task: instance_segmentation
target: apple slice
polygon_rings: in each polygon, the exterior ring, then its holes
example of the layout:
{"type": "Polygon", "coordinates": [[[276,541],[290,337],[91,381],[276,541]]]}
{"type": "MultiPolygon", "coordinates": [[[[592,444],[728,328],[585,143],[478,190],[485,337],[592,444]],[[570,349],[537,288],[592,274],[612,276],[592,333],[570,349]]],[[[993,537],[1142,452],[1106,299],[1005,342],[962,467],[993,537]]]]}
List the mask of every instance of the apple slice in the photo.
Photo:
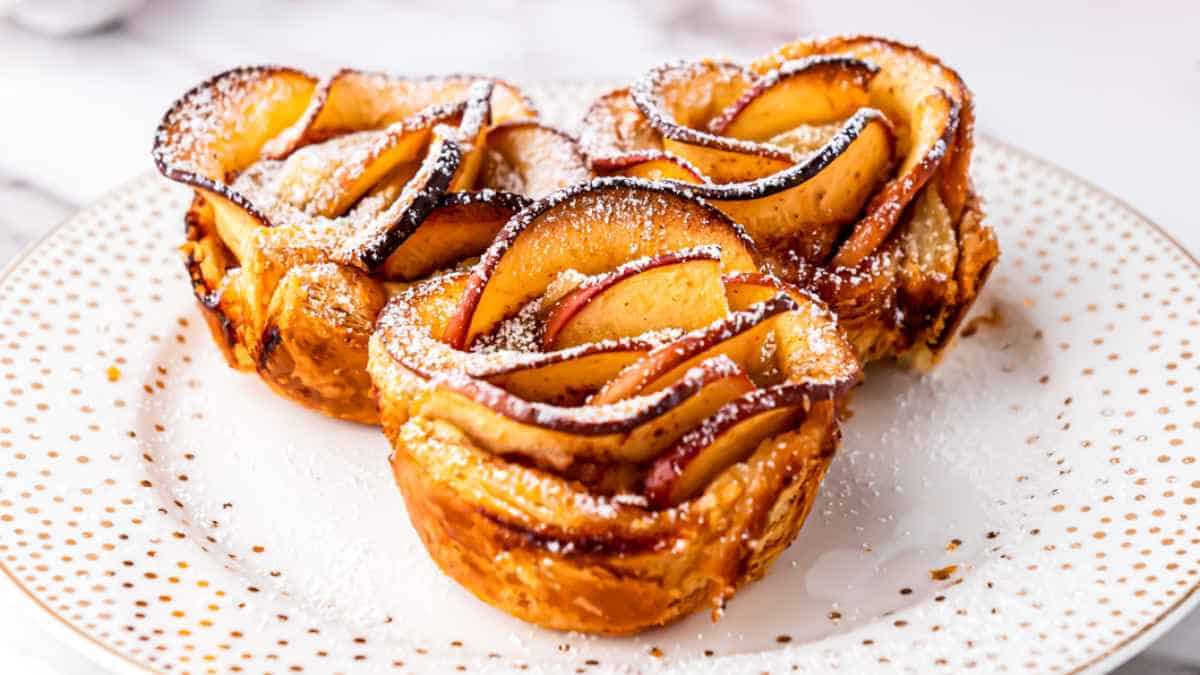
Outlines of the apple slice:
{"type": "Polygon", "coordinates": [[[664,138],[665,151],[680,157],[694,166],[713,183],[739,183],[763,179],[783,171],[795,164],[798,157],[784,148],[715,136],[715,140],[703,144],[691,141],[684,141],[669,137],[664,138]]]}
{"type": "Polygon", "coordinates": [[[543,338],[543,348],[547,350],[559,349],[586,343],[633,336],[666,328],[689,330],[706,325],[728,314],[720,273],[720,251],[713,246],[685,250],[635,260],[620,266],[609,272],[589,279],[554,304],[549,313],[543,338]]]}
{"type": "Polygon", "coordinates": [[[417,173],[406,185],[400,196],[385,211],[362,222],[339,222],[343,235],[330,256],[337,262],[357,267],[368,272],[374,272],[421,224],[436,207],[442,196],[447,190],[462,161],[462,152],[458,143],[454,140],[458,135],[455,129],[441,125],[433,129],[433,139],[417,173]]]}
{"type": "Polygon", "coordinates": [[[227,178],[241,172],[257,160],[263,146],[301,116],[317,84],[317,79],[298,70],[279,67],[235,68],[215,76],[184,94],[164,115],[156,132],[152,153],[157,169],[167,178],[196,188],[220,215],[216,220],[235,220],[233,242],[227,244],[237,257],[246,249],[237,243],[258,227],[271,225],[267,217],[227,183],[227,178]]]}
{"type": "Polygon", "coordinates": [[[355,202],[394,169],[404,163],[417,161],[428,144],[432,130],[436,124],[457,124],[465,107],[461,105],[431,108],[414,117],[405,119],[379,131],[360,131],[304,147],[291,154],[280,169],[276,192],[282,200],[312,215],[332,218],[340,216],[355,202]]]}
{"type": "MultiPolygon", "coordinates": [[[[490,115],[491,82],[483,81],[472,85],[462,106],[461,120],[457,129],[438,124],[432,131],[433,138],[414,172],[411,161],[393,168],[374,198],[361,201],[349,218],[338,222],[344,233],[334,259],[373,272],[418,231],[430,213],[434,211],[447,191],[457,184],[474,182],[480,155],[478,147],[490,115]],[[468,166],[474,160],[475,168],[468,166]]],[[[424,264],[446,261],[442,256],[455,254],[467,247],[475,246],[471,253],[478,252],[481,234],[474,228],[430,251],[424,264]]],[[[422,260],[403,255],[393,263],[399,267],[408,259],[420,266],[422,260]]],[[[292,155],[291,162],[308,150],[306,148],[292,155]]]]}
{"type": "Polygon", "coordinates": [[[756,304],[765,302],[782,293],[801,304],[811,303],[815,298],[807,292],[772,275],[760,273],[732,273],[723,276],[722,281],[725,291],[728,307],[733,311],[745,310],[756,304]]]}
{"type": "Polygon", "coordinates": [[[508,223],[474,269],[454,320],[448,325],[443,339],[460,350],[543,292],[562,269],[574,269],[585,275],[603,273],[631,260],[695,246],[714,245],[721,249],[721,271],[756,271],[757,253],[743,230],[722,213],[665,184],[622,178],[605,178],[564,189],[531,206],[508,223]]]}
{"type": "Polygon", "coordinates": [[[598,171],[610,170],[609,160],[629,154],[662,151],[662,135],[652,126],[633,100],[627,87],[607,93],[599,98],[591,105],[584,118],[580,140],[581,149],[598,171]]]}
{"type": "Polygon", "coordinates": [[[660,343],[638,338],[593,343],[551,352],[536,351],[534,340],[526,340],[528,351],[518,351],[506,342],[499,341],[489,350],[461,351],[453,349],[440,339],[456,311],[458,301],[467,285],[470,276],[464,272],[454,272],[413,286],[393,302],[391,309],[380,319],[378,332],[385,337],[391,356],[414,372],[454,371],[482,379],[526,400],[562,405],[578,405],[624,367],[645,354],[660,343]]]}
{"type": "Polygon", "coordinates": [[[681,438],[673,448],[655,460],[645,479],[644,493],[651,505],[658,508],[667,508],[686,501],[698,493],[721,472],[750,455],[762,442],[799,425],[811,408],[818,392],[829,398],[831,394],[811,385],[790,383],[752,391],[726,405],[681,438]]]}
{"type": "Polygon", "coordinates": [[[816,152],[829,142],[842,128],[843,121],[834,123],[822,124],[803,124],[795,126],[768,139],[768,143],[790,150],[798,155],[803,156],[816,152]]]}
{"type": "Polygon", "coordinates": [[[457,192],[471,189],[475,184],[485,156],[485,139],[492,124],[492,111],[491,102],[494,85],[491,81],[481,81],[471,85],[466,94],[463,118],[458,127],[458,135],[457,140],[463,152],[463,157],[448,189],[457,192]]]}
{"type": "Polygon", "coordinates": [[[936,190],[924,189],[913,205],[910,216],[900,232],[900,249],[902,256],[899,272],[899,277],[907,295],[919,304],[940,304],[941,299],[952,293],[952,287],[958,256],[958,244],[954,225],[947,208],[936,190]]]}
{"type": "Polygon", "coordinates": [[[525,400],[486,382],[454,373],[424,373],[430,386],[427,392],[412,399],[410,414],[448,422],[497,455],[519,454],[560,470],[579,460],[640,463],[656,456],[730,401],[755,388],[744,372],[729,358],[719,354],[697,364],[670,386],[632,402],[592,407],[563,407],[525,400]]]}
{"type": "Polygon", "coordinates": [[[598,167],[602,166],[606,175],[616,175],[649,180],[673,180],[678,182],[695,184],[709,182],[699,169],[683,158],[660,151],[652,150],[627,153],[605,158],[603,162],[599,161],[593,163],[598,167]]]}
{"type": "Polygon", "coordinates": [[[387,259],[380,271],[383,278],[390,280],[416,280],[483,252],[506,222],[530,203],[525,197],[511,193],[486,190],[477,192],[449,192],[441,196],[436,207],[387,259]]]}
{"type": "Polygon", "coordinates": [[[747,92],[709,123],[709,129],[715,134],[753,141],[764,141],[801,125],[826,124],[844,119],[868,104],[867,85],[879,70],[877,66],[855,58],[835,55],[817,55],[789,62],[755,80],[747,92]]]}
{"type": "Polygon", "coordinates": [[[492,83],[481,81],[470,86],[461,102],[432,107],[390,125],[383,129],[345,134],[324,142],[306,146],[292,153],[280,169],[274,189],[280,199],[312,215],[334,218],[339,217],[373,187],[379,185],[390,195],[408,183],[399,183],[405,176],[413,173],[429,143],[433,128],[441,123],[458,127],[454,139],[463,153],[450,188],[473,184],[482,154],[481,139],[489,123],[492,83]]]}
{"type": "Polygon", "coordinates": [[[495,85],[491,97],[492,117],[496,122],[537,117],[536,109],[518,88],[502,81],[479,76],[459,75],[410,78],[381,73],[342,69],[319,83],[300,119],[263,147],[263,157],[269,159],[284,159],[299,148],[350,132],[380,129],[413,116],[430,107],[457,105],[463,101],[472,85],[483,82],[495,85]]]}
{"type": "Polygon", "coordinates": [[[871,203],[867,213],[834,257],[832,264],[851,268],[859,263],[885,240],[895,226],[904,210],[928,180],[940,173],[939,184],[951,215],[956,221],[961,214],[967,192],[970,128],[959,131],[960,126],[973,124],[970,93],[954,70],[918,48],[891,40],[867,36],[854,36],[793,42],[754,62],[750,69],[761,74],[780,67],[785,62],[817,54],[838,54],[870,61],[881,68],[867,88],[871,105],[882,110],[896,127],[905,156],[896,176],[871,203]]]}
{"type": "Polygon", "coordinates": [[[497,125],[488,131],[486,139],[486,153],[482,174],[483,187],[518,193],[536,199],[573,184],[587,181],[592,175],[575,139],[560,130],[531,121],[521,121],[497,125]]]}
{"type": "Polygon", "coordinates": [[[639,110],[664,137],[687,142],[697,141],[713,135],[706,132],[712,119],[719,115],[751,88],[756,76],[737,64],[710,60],[692,62],[677,62],[665,64],[652,69],[630,89],[630,97],[639,110]]]}
{"type": "Polygon", "coordinates": [[[355,219],[372,217],[382,212],[394,203],[401,195],[405,187],[420,169],[421,161],[417,158],[397,165],[373,186],[368,191],[348,212],[347,216],[355,219]]]}
{"type": "Polygon", "coordinates": [[[765,177],[785,169],[796,161],[796,156],[783,148],[716,135],[707,131],[709,123],[751,88],[754,76],[735,64],[709,61],[669,64],[653,69],[630,90],[630,96],[651,126],[661,134],[663,149],[688,161],[716,183],[748,181],[765,177]]]}
{"type": "Polygon", "coordinates": [[[572,406],[581,404],[621,370],[645,355],[653,345],[631,340],[608,344],[598,343],[584,344],[572,349],[540,354],[541,358],[523,360],[483,376],[485,380],[522,399],[561,406],[572,406]]]}
{"type": "Polygon", "coordinates": [[[723,354],[730,357],[753,375],[771,369],[764,363],[772,354],[764,354],[763,346],[772,333],[775,318],[787,312],[798,309],[800,305],[785,294],[778,294],[767,301],[734,313],[703,328],[695,330],[674,341],[656,348],[615,376],[589,401],[589,405],[603,405],[656,391],[676,380],[678,375],[695,364],[718,354],[723,354]]]}
{"type": "Polygon", "coordinates": [[[818,151],[799,162],[763,180],[728,184],[703,184],[689,187],[693,193],[707,200],[745,226],[753,239],[764,249],[781,247],[793,250],[805,260],[824,261],[847,225],[854,222],[866,204],[890,175],[894,141],[890,127],[878,110],[862,109],[849,118],[838,133],[818,151]]]}
{"type": "Polygon", "coordinates": [[[453,371],[484,380],[527,400],[558,404],[576,404],[627,365],[658,345],[647,340],[633,339],[592,344],[551,352],[501,350],[491,351],[461,351],[453,349],[440,339],[456,312],[458,301],[467,286],[469,273],[454,272],[416,284],[396,297],[378,322],[378,333],[390,356],[415,373],[453,371]]]}
{"type": "Polygon", "coordinates": [[[904,210],[916,197],[923,186],[932,178],[944,159],[954,140],[958,124],[959,105],[941,89],[935,89],[909,113],[910,136],[908,140],[908,153],[898,171],[898,175],[886,184],[873,198],[867,208],[867,212],[838,250],[830,263],[835,266],[853,267],[878,248],[893,230],[904,210]]]}
{"type": "Polygon", "coordinates": [[[972,199],[973,191],[969,171],[974,145],[974,106],[970,91],[962,84],[961,90],[958,128],[954,144],[939,167],[936,179],[940,195],[955,222],[961,221],[972,199]]]}

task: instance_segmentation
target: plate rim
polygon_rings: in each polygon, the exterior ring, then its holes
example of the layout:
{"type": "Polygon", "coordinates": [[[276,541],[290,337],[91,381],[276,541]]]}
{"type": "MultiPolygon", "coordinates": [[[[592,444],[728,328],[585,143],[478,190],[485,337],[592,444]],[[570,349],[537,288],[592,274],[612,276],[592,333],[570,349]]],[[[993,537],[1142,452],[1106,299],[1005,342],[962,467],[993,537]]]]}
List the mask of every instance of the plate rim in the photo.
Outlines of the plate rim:
{"type": "MultiPolygon", "coordinates": [[[[17,578],[5,562],[0,559],[0,593],[15,601],[25,615],[35,621],[57,639],[94,663],[120,675],[154,673],[153,669],[114,649],[86,632],[42,602],[17,578]]],[[[1068,675],[1111,672],[1142,652],[1200,606],[1200,581],[1197,581],[1146,625],[1070,671],[1068,675]]],[[[1164,239],[1195,267],[1200,268],[1200,258],[1167,229],[1129,202],[1089,179],[1083,177],[1055,162],[990,133],[980,132],[978,137],[982,144],[991,145],[1038,165],[1048,172],[1075,183],[1110,200],[1136,217],[1139,223],[1164,239]]],[[[40,247],[72,223],[82,214],[122,195],[138,184],[160,178],[154,171],[149,170],[124,181],[80,207],[26,245],[10,260],[0,268],[0,283],[6,279],[40,247]]]]}
{"type": "MultiPolygon", "coordinates": [[[[1148,624],[1071,671],[1066,675],[1085,675],[1089,673],[1109,673],[1142,652],[1161,636],[1177,625],[1200,606],[1200,580],[1185,591],[1181,597],[1164,609],[1148,624]]],[[[980,138],[1028,161],[1040,164],[1048,170],[1060,176],[1070,179],[1091,190],[1107,197],[1137,217],[1139,221],[1165,239],[1196,267],[1200,268],[1200,258],[1160,224],[1126,200],[1116,195],[1094,182],[1077,174],[1054,162],[1021,147],[987,133],[979,133],[980,138]]]]}
{"type": "MultiPolygon", "coordinates": [[[[110,647],[81,629],[68,619],[60,615],[33,594],[26,585],[22,583],[4,561],[0,560],[0,592],[12,599],[24,615],[34,621],[54,637],[86,658],[118,675],[142,675],[156,672],[142,664],[110,647]]],[[[44,244],[76,220],[81,214],[126,192],[138,183],[152,179],[156,174],[152,171],[146,171],[135,177],[126,180],[76,209],[42,234],[22,247],[14,257],[0,268],[0,283],[5,280],[27,259],[44,244]]]]}

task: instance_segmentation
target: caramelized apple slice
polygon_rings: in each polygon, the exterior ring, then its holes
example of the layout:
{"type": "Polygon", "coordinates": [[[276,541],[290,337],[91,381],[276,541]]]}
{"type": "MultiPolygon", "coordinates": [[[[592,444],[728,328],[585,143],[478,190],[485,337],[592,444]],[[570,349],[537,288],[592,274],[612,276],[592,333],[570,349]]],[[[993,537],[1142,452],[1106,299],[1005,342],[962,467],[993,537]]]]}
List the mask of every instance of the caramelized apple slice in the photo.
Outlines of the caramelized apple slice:
{"type": "Polygon", "coordinates": [[[756,271],[756,251],[742,229],[720,212],[665,185],[622,178],[606,178],[564,189],[531,206],[506,225],[473,270],[457,314],[443,335],[448,344],[461,349],[511,315],[530,300],[541,295],[561,270],[574,269],[585,275],[604,273],[627,261],[694,246],[715,245],[721,249],[721,271],[756,271]]]}
{"type": "Polygon", "coordinates": [[[645,480],[644,493],[650,503],[657,508],[665,508],[684,502],[698,493],[717,475],[732,465],[745,459],[764,441],[787,429],[796,427],[813,404],[813,387],[802,384],[782,384],[771,388],[755,390],[727,404],[688,433],[670,450],[653,463],[645,480]]]}
{"type": "Polygon", "coordinates": [[[961,157],[954,158],[956,140],[970,133],[958,134],[960,124],[971,125],[970,95],[958,75],[935,58],[912,46],[880,38],[862,36],[815,41],[804,40],[788,44],[751,65],[753,72],[764,73],[779,67],[784,62],[816,54],[841,54],[869,61],[881,68],[868,86],[869,104],[882,110],[896,127],[905,158],[896,176],[872,202],[867,213],[833,259],[835,265],[851,267],[877,248],[894,228],[903,211],[945,160],[950,159],[939,181],[946,195],[951,216],[958,219],[965,201],[970,148],[963,144],[961,157]]]}
{"type": "Polygon", "coordinates": [[[790,152],[778,147],[716,135],[707,131],[709,123],[750,88],[754,77],[735,64],[703,61],[694,63],[670,64],[653,69],[630,90],[631,98],[652,127],[661,133],[664,151],[681,157],[697,167],[703,175],[718,183],[749,181],[765,177],[785,169],[797,159],[790,152]]]}
{"type": "Polygon", "coordinates": [[[959,222],[966,217],[965,213],[973,197],[973,193],[969,170],[974,144],[974,104],[969,90],[960,82],[961,90],[958,126],[954,144],[938,168],[937,182],[939,193],[953,220],[959,222]]]}
{"type": "Polygon", "coordinates": [[[731,273],[722,277],[728,307],[735,312],[745,310],[756,304],[765,302],[782,293],[801,304],[813,302],[814,298],[805,291],[772,275],[759,273],[731,273]]]}
{"type": "MultiPolygon", "coordinates": [[[[159,170],[165,177],[198,188],[215,207],[244,221],[246,231],[269,223],[267,218],[242,195],[234,191],[226,182],[228,176],[235,175],[257,160],[264,144],[290,125],[302,114],[317,84],[316,79],[297,70],[277,67],[232,69],[205,81],[182,96],[164,116],[156,132],[152,155],[159,170]]],[[[237,254],[241,247],[231,246],[237,254]]]]}
{"type": "Polygon", "coordinates": [[[718,116],[750,89],[756,77],[737,64],[710,60],[670,63],[652,69],[629,90],[632,100],[651,125],[666,138],[687,142],[704,139],[712,135],[700,130],[707,129],[712,119],[718,116]]]}
{"type": "Polygon", "coordinates": [[[754,181],[765,178],[786,170],[795,163],[797,158],[789,151],[778,147],[721,137],[722,141],[705,144],[677,140],[666,136],[663,143],[666,151],[682,158],[697,168],[699,172],[715,183],[736,183],[754,181]]]}
{"type": "Polygon", "coordinates": [[[709,181],[699,169],[683,158],[660,151],[644,151],[610,157],[601,162],[596,162],[597,166],[604,165],[606,174],[651,180],[672,180],[684,183],[705,183],[709,181]]]}
{"type": "Polygon", "coordinates": [[[482,181],[484,187],[518,193],[538,200],[553,191],[591,179],[591,172],[575,140],[560,130],[530,121],[520,121],[495,126],[488,131],[482,181]]]}
{"type": "Polygon", "coordinates": [[[392,357],[414,373],[453,371],[484,380],[524,399],[539,402],[566,405],[578,404],[623,368],[657,345],[646,340],[634,339],[592,344],[551,352],[537,352],[534,339],[527,340],[530,351],[503,350],[466,352],[453,349],[439,339],[456,311],[458,301],[467,285],[469,274],[457,271],[415,285],[394,300],[385,319],[381,320],[377,331],[392,357]]]}
{"type": "Polygon", "coordinates": [[[656,456],[700,422],[732,400],[755,387],[743,371],[730,358],[718,355],[697,364],[670,386],[633,402],[589,407],[561,407],[525,400],[483,381],[449,373],[429,374],[430,390],[415,396],[410,406],[411,414],[452,423],[489,451],[499,455],[519,454],[560,470],[579,460],[641,462],[656,456]]]}
{"type": "Polygon", "coordinates": [[[851,57],[822,55],[791,61],[755,80],[749,90],[709,123],[709,129],[715,134],[753,141],[764,141],[802,125],[826,124],[844,119],[868,104],[867,86],[879,67],[851,57]]]}
{"type": "Polygon", "coordinates": [[[631,261],[607,273],[589,279],[554,304],[546,321],[542,347],[548,351],[586,343],[628,337],[667,328],[689,330],[706,325],[728,314],[720,273],[720,250],[713,247],[684,250],[631,261]]]}
{"type": "Polygon", "coordinates": [[[454,139],[458,135],[456,130],[445,126],[437,126],[433,132],[433,139],[417,173],[405,186],[400,196],[383,212],[370,218],[366,223],[349,222],[343,224],[347,231],[330,256],[337,262],[357,267],[372,273],[414,232],[435,208],[450,184],[461,163],[462,155],[459,144],[454,139]]]}
{"type": "Polygon", "coordinates": [[[768,140],[770,144],[785,148],[799,155],[804,156],[817,151],[831,140],[842,128],[842,122],[823,124],[800,124],[772,137],[768,140]]]}
{"type": "Polygon", "coordinates": [[[392,171],[403,164],[417,161],[428,144],[432,130],[436,124],[458,124],[465,106],[460,105],[429,109],[414,117],[408,118],[379,131],[361,131],[304,147],[291,154],[280,169],[277,191],[282,199],[310,214],[332,218],[340,216],[356,201],[392,171]]]}
{"type": "Polygon", "coordinates": [[[646,354],[653,345],[633,340],[610,343],[589,343],[570,349],[541,354],[539,358],[523,360],[484,377],[489,382],[523,399],[556,405],[579,405],[621,370],[646,354]]]}
{"type": "MultiPolygon", "coordinates": [[[[772,323],[771,343],[774,349],[769,358],[785,379],[783,383],[754,390],[727,404],[688,433],[669,451],[660,456],[651,467],[645,479],[645,495],[652,504],[661,508],[681,503],[697,494],[719,473],[750,455],[765,440],[785,431],[798,428],[814,406],[830,406],[832,400],[843,395],[859,380],[861,370],[853,357],[829,358],[844,350],[844,341],[831,314],[810,300],[802,299],[795,310],[779,315],[772,323]]],[[[763,284],[767,280],[746,276],[736,284],[748,287],[763,284]]]]}
{"type": "Polygon", "coordinates": [[[900,268],[900,278],[910,298],[935,302],[947,296],[947,285],[952,284],[958,256],[958,245],[954,224],[951,220],[949,212],[936,190],[925,189],[921,193],[914,205],[910,216],[901,233],[900,246],[903,256],[900,268]]]}
{"type": "Polygon", "coordinates": [[[908,153],[895,178],[885,185],[868,205],[867,213],[858,223],[831,261],[834,266],[853,267],[878,248],[892,231],[899,220],[905,207],[913,201],[920,190],[934,175],[954,140],[958,123],[958,105],[943,91],[938,88],[917,104],[909,115],[910,136],[908,153]]]}
{"type": "Polygon", "coordinates": [[[708,184],[691,186],[692,193],[710,201],[736,221],[743,224],[754,240],[765,249],[783,247],[794,251],[805,260],[819,261],[827,257],[845,226],[857,218],[865,204],[886,180],[892,165],[893,135],[887,122],[877,110],[865,109],[854,114],[825,146],[805,159],[763,180],[731,184],[708,184]]]}
{"type": "Polygon", "coordinates": [[[677,379],[677,375],[697,363],[718,354],[729,356],[751,373],[762,373],[771,370],[768,360],[773,358],[773,354],[765,353],[763,347],[772,334],[774,318],[801,307],[785,294],[778,294],[767,301],[730,315],[704,328],[693,331],[648,353],[645,357],[632,364],[607,383],[589,403],[593,405],[603,405],[659,390],[677,379]]]}
{"type": "Polygon", "coordinates": [[[368,191],[350,210],[346,215],[351,218],[359,218],[377,215],[393,204],[401,195],[405,187],[420,169],[421,163],[420,158],[398,164],[372,187],[368,191]]]}
{"type": "Polygon", "coordinates": [[[581,149],[597,170],[606,171],[612,168],[607,162],[624,155],[661,151],[663,146],[661,135],[649,122],[648,118],[642,114],[627,88],[612,91],[602,96],[593,103],[585,115],[580,140],[581,149]]]}
{"type": "MultiPolygon", "coordinates": [[[[614,460],[632,463],[642,463],[659,455],[690,430],[694,429],[705,419],[714,414],[731,401],[754,390],[754,384],[742,368],[727,356],[719,354],[701,362],[683,374],[677,383],[665,391],[673,392],[667,397],[678,401],[669,411],[650,422],[636,427],[621,444],[613,456],[614,460]]],[[[589,414],[593,407],[583,412],[589,414]]],[[[649,399],[654,401],[654,394],[649,399]]]]}
{"type": "Polygon", "coordinates": [[[461,147],[463,157],[449,187],[450,191],[467,191],[475,185],[485,154],[485,139],[493,122],[491,102],[494,86],[491,81],[481,81],[471,85],[467,92],[463,117],[457,129],[458,135],[457,140],[461,147]]]}
{"type": "Polygon", "coordinates": [[[429,107],[454,105],[463,101],[472,85],[483,81],[495,85],[491,98],[492,117],[496,122],[537,117],[537,113],[527,98],[512,85],[490,78],[466,75],[438,77],[412,78],[348,69],[342,69],[319,84],[301,118],[271,141],[263,150],[263,157],[271,159],[283,159],[300,147],[346,133],[383,128],[413,116],[429,107]]]}
{"type": "Polygon", "coordinates": [[[481,254],[494,239],[496,234],[510,218],[530,203],[522,195],[486,190],[478,192],[449,192],[441,196],[436,207],[387,259],[381,270],[382,277],[391,280],[415,280],[448,267],[457,262],[481,254]]]}
{"type": "Polygon", "coordinates": [[[238,261],[243,263],[252,256],[257,234],[262,228],[274,226],[267,214],[243,199],[239,193],[231,189],[219,193],[201,190],[204,199],[212,208],[213,213],[212,228],[220,239],[238,261]]]}

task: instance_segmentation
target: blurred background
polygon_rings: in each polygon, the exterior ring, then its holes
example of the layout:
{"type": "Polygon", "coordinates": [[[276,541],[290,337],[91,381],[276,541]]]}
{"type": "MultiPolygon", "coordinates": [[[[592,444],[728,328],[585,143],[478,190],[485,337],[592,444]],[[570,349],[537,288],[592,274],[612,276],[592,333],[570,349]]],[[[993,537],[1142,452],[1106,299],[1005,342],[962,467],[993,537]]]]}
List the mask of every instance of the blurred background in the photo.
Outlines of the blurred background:
{"type": "MultiPolygon", "coordinates": [[[[629,80],[659,62],[682,57],[721,56],[744,59],[805,33],[878,33],[917,43],[957,68],[976,94],[980,132],[1012,143],[1059,164],[1131,203],[1169,231],[1194,253],[1200,250],[1200,211],[1195,207],[1196,157],[1200,155],[1200,4],[1192,0],[1151,0],[1140,2],[1017,0],[976,6],[953,0],[922,0],[917,2],[744,0],[633,0],[586,2],[543,0],[458,3],[448,0],[352,1],[0,0],[0,265],[81,206],[149,169],[151,136],[163,111],[182,91],[217,71],[242,64],[283,63],[323,74],[344,65],[403,73],[485,72],[524,83],[552,80],[629,80]]],[[[26,673],[80,674],[98,671],[16,612],[0,608],[0,671],[26,673]]],[[[1118,672],[1124,675],[1200,672],[1200,618],[1191,618],[1118,672]]]]}

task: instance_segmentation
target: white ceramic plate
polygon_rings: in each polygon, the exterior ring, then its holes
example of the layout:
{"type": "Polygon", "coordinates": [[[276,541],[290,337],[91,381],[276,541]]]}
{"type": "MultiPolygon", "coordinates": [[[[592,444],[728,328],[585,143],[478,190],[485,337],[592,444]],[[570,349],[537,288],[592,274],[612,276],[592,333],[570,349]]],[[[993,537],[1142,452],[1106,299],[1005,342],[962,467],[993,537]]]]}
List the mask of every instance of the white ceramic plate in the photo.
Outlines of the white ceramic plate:
{"type": "MultiPolygon", "coordinates": [[[[875,366],[855,398],[843,445],[804,532],[764,580],[740,592],[719,624],[702,615],[632,639],[595,638],[534,629],[479,602],[436,570],[411,529],[386,465],[388,446],[377,430],[329,420],[277,398],[256,379],[225,367],[196,311],[176,250],[188,193],[152,176],[137,180],[72,219],[9,267],[0,282],[0,564],[25,605],[73,644],[114,670],[192,672],[602,672],[821,672],[1104,671],[1129,657],[1193,606],[1200,567],[1200,410],[1197,406],[1200,264],[1129,207],[1038,159],[984,138],[973,171],[1005,253],[955,350],[931,377],[875,366]]],[[[580,89],[545,107],[562,120],[595,90],[580,89]]]]}

